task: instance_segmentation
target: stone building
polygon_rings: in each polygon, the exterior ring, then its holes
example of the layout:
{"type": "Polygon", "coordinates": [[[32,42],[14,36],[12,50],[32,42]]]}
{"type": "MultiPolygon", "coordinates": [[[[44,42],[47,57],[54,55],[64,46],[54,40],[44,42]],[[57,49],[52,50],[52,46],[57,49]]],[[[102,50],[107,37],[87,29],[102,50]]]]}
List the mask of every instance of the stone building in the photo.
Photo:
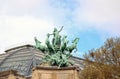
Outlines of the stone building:
{"type": "MultiPolygon", "coordinates": [[[[5,49],[5,53],[1,54],[0,55],[0,79],[6,79],[10,77],[13,79],[30,79],[32,75],[32,68],[37,66],[40,65],[42,57],[44,56],[44,53],[37,49],[32,45],[26,44],[28,45],[24,45],[16,47],[6,50],[5,49]],[[15,77],[9,74],[13,74],[18,77],[14,78],[11,77],[15,77]]],[[[74,57],[71,57],[71,61],[72,59],[75,63],[75,65],[79,66],[81,69],[82,65],[83,59],[76,57],[72,56],[74,57]]]]}

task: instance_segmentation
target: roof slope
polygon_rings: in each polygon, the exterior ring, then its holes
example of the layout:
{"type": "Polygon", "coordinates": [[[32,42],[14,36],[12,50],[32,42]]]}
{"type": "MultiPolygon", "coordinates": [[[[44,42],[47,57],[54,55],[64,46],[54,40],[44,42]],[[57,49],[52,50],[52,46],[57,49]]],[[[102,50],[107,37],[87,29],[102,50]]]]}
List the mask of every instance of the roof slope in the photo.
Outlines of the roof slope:
{"type": "Polygon", "coordinates": [[[44,54],[39,52],[41,51],[39,51],[32,46],[30,45],[25,45],[23,46],[22,46],[14,48],[7,50],[6,49],[6,53],[1,55],[0,56],[0,71],[13,70],[17,70],[20,75],[28,76],[31,75],[32,67],[37,65],[39,64],[41,59],[43,55],[44,54]]]}
{"type": "MultiPolygon", "coordinates": [[[[7,53],[3,54],[0,54],[0,71],[13,70],[17,70],[18,72],[18,74],[26,76],[30,76],[32,71],[32,68],[35,66],[39,65],[41,60],[44,55],[44,53],[43,53],[37,49],[35,48],[33,47],[35,46],[29,45],[22,45],[24,46],[20,46],[10,49],[9,49],[5,51],[7,53]]],[[[74,57],[70,58],[74,61],[75,61],[75,64],[80,66],[82,65],[82,61],[84,61],[80,58],[74,57]]]]}

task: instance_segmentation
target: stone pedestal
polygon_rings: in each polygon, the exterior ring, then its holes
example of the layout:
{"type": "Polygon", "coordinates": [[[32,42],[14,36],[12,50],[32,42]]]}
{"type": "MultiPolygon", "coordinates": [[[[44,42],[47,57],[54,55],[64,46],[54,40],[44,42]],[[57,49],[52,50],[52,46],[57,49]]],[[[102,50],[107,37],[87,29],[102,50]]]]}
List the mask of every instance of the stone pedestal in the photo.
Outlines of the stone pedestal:
{"type": "Polygon", "coordinates": [[[33,68],[32,77],[32,79],[79,79],[78,75],[79,71],[76,67],[65,67],[61,68],[53,67],[45,67],[40,66],[33,68]]]}

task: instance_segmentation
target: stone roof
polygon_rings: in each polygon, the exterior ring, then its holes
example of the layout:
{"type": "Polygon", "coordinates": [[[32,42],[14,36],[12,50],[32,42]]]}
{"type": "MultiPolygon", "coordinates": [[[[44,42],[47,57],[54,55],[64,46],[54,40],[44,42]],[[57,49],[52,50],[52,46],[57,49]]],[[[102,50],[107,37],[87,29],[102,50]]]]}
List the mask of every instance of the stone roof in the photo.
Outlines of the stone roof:
{"type": "MultiPolygon", "coordinates": [[[[24,45],[12,48],[5,51],[7,53],[1,54],[0,55],[0,72],[3,71],[10,70],[14,70],[19,71],[17,72],[21,75],[27,76],[30,76],[32,71],[32,68],[40,64],[41,62],[41,60],[44,55],[44,53],[37,49],[32,45],[26,44],[28,45],[24,45]]],[[[84,61],[80,58],[76,57],[71,57],[71,60],[75,61],[75,64],[79,66],[82,66],[82,61],[84,61]]]]}

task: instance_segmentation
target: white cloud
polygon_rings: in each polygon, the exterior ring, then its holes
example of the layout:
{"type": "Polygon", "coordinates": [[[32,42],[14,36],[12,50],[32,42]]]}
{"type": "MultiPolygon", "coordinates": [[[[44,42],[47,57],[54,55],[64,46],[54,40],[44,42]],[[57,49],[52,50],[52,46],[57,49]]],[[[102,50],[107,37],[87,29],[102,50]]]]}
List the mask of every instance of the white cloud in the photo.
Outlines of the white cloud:
{"type": "Polygon", "coordinates": [[[16,13],[16,15],[24,13],[29,13],[30,12],[37,7],[39,6],[37,5],[40,5],[39,8],[43,8],[46,4],[47,6],[47,0],[4,0],[6,1],[2,0],[0,4],[1,4],[0,9],[0,14],[6,15],[4,14],[9,15],[15,15],[16,13]]]}
{"type": "Polygon", "coordinates": [[[27,41],[32,41],[32,42],[34,41],[34,37],[37,36],[40,41],[43,41],[45,39],[46,33],[50,33],[49,32],[51,33],[54,27],[54,22],[47,20],[34,18],[34,17],[25,16],[21,17],[9,16],[0,16],[1,17],[0,20],[0,29],[1,27],[0,31],[1,31],[0,35],[1,37],[0,41],[1,45],[0,43],[1,50],[4,50],[1,48],[6,48],[8,46],[12,46],[10,45],[15,44],[27,41]]]}
{"type": "MultiPolygon", "coordinates": [[[[56,5],[60,2],[62,1],[56,1],[52,0],[54,1],[44,0],[7,0],[3,1],[5,0],[1,1],[0,6],[0,15],[3,16],[9,15],[10,16],[33,16],[37,18],[45,19],[50,20],[55,20],[53,21],[57,24],[55,25],[59,25],[61,26],[65,24],[67,20],[66,21],[66,17],[70,16],[71,14],[72,16],[72,12],[70,11],[70,7],[68,8],[64,7],[65,5],[64,6],[64,1],[60,4],[58,6],[54,6],[56,5]]],[[[66,4],[68,3],[65,4],[67,5],[70,3],[66,4]]]]}
{"type": "Polygon", "coordinates": [[[78,0],[79,4],[80,2],[80,7],[77,9],[75,15],[76,13],[75,17],[76,16],[78,22],[80,23],[84,22],[88,23],[88,26],[86,27],[94,28],[98,30],[104,32],[102,31],[107,32],[113,35],[120,35],[119,28],[120,30],[120,7],[119,3],[120,5],[120,0],[81,0],[83,1],[79,0],[81,1],[78,0]]]}

